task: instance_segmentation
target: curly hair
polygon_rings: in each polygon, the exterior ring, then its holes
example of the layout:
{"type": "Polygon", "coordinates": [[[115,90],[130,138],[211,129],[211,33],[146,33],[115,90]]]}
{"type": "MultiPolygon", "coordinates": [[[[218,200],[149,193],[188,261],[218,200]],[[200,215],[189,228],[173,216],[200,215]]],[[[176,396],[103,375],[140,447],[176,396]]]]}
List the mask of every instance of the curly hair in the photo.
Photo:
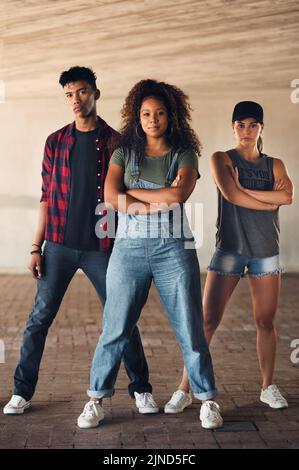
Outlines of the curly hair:
{"type": "Polygon", "coordinates": [[[159,82],[152,79],[146,79],[138,82],[130,91],[126,99],[121,112],[122,122],[120,131],[121,135],[120,145],[134,149],[141,159],[144,155],[146,140],[146,135],[141,128],[141,126],[138,127],[138,132],[135,131],[140,121],[140,111],[143,101],[147,98],[155,98],[162,102],[167,109],[168,117],[168,127],[166,133],[167,142],[175,150],[179,149],[183,150],[192,149],[200,156],[201,150],[201,144],[196,134],[190,125],[192,109],[187,95],[179,88],[164,82],[159,82]]]}

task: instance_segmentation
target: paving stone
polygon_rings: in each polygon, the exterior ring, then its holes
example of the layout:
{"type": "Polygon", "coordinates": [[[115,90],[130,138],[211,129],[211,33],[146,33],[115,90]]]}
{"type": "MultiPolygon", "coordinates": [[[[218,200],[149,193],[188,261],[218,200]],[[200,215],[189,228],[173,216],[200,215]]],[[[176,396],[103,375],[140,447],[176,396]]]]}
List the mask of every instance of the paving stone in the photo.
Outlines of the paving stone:
{"type": "Polygon", "coordinates": [[[245,432],[250,431],[254,431],[257,429],[252,421],[227,421],[227,419],[224,423],[224,426],[218,429],[215,429],[215,432],[238,432],[240,431],[245,432]]]}
{"type": "MultiPolygon", "coordinates": [[[[152,416],[139,414],[127,391],[128,380],[125,369],[121,366],[114,397],[104,400],[105,419],[98,428],[87,430],[77,429],[76,420],[87,400],[86,390],[89,382],[89,368],[101,329],[102,309],[92,286],[84,276],[76,275],[67,292],[55,321],[50,329],[42,362],[37,390],[32,401],[32,406],[24,415],[16,417],[6,416],[0,413],[0,448],[36,448],[161,449],[208,449],[231,448],[249,449],[278,448],[299,449],[299,400],[298,367],[290,362],[290,344],[299,328],[299,319],[297,313],[299,275],[283,276],[280,305],[276,321],[279,337],[275,381],[288,399],[289,408],[284,410],[273,410],[259,401],[260,387],[260,376],[255,347],[256,331],[252,318],[248,287],[245,281],[240,282],[231,300],[222,322],[213,340],[211,348],[218,392],[217,398],[224,416],[224,428],[217,431],[203,430],[199,420],[201,402],[194,399],[192,405],[180,415],[164,415],[163,408],[180,382],[183,359],[154,287],[141,317],[139,325],[149,363],[150,377],[160,413],[152,416]]],[[[3,298],[0,314],[0,337],[5,343],[5,363],[0,365],[0,407],[4,406],[11,396],[13,385],[13,375],[19,354],[23,329],[34,297],[34,283],[29,275],[0,275],[0,290],[3,298]]]]}

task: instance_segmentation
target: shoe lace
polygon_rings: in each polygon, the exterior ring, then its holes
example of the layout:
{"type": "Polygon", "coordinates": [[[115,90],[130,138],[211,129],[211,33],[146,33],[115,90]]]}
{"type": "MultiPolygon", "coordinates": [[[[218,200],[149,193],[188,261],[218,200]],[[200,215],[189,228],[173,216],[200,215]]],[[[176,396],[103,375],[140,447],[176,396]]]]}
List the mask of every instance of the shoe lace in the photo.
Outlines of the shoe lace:
{"type": "Polygon", "coordinates": [[[149,403],[154,406],[155,404],[151,394],[148,392],[144,392],[139,398],[142,404],[142,406],[144,406],[149,403]]]}
{"type": "Polygon", "coordinates": [[[283,398],[277,386],[275,385],[274,384],[271,388],[271,393],[273,397],[275,400],[279,400],[283,399],[283,398]]]}
{"type": "Polygon", "coordinates": [[[205,407],[206,405],[206,413],[208,418],[212,418],[211,417],[215,419],[216,417],[219,413],[219,409],[218,405],[214,402],[206,402],[205,407]]]}
{"type": "Polygon", "coordinates": [[[85,405],[84,409],[83,414],[84,417],[91,416],[95,411],[95,403],[93,402],[89,402],[85,405]]]}
{"type": "Polygon", "coordinates": [[[22,403],[23,399],[23,398],[19,396],[17,397],[13,397],[11,400],[11,404],[14,406],[18,406],[22,403]]]}
{"type": "Polygon", "coordinates": [[[184,397],[184,392],[181,391],[181,390],[177,390],[179,391],[174,392],[172,397],[170,401],[171,404],[175,406],[179,404],[180,402],[184,397]]]}

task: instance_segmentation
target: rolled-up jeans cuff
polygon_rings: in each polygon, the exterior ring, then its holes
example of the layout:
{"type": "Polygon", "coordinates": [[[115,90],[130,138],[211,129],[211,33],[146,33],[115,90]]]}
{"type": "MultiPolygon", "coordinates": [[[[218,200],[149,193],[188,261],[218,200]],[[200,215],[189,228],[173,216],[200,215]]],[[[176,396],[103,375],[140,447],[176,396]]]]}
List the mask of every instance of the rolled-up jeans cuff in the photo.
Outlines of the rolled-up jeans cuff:
{"type": "Polygon", "coordinates": [[[193,391],[193,394],[196,399],[204,401],[205,400],[210,400],[216,397],[217,393],[217,389],[215,389],[210,391],[199,393],[197,393],[193,391]]]}
{"type": "Polygon", "coordinates": [[[111,397],[114,395],[115,391],[114,389],[107,389],[105,390],[101,390],[97,391],[91,390],[87,390],[87,395],[91,398],[100,398],[98,399],[111,397]]]}

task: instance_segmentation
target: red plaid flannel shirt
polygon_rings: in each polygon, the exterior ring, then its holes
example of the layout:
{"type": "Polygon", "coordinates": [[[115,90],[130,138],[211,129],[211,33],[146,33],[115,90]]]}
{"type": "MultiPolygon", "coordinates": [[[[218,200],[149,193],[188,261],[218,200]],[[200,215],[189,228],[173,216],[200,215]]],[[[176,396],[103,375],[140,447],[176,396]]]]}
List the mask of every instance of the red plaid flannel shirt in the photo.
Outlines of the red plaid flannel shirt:
{"type": "MultiPolygon", "coordinates": [[[[74,134],[75,128],[74,122],[53,133],[48,137],[45,144],[42,168],[42,189],[41,202],[47,202],[47,213],[45,235],[45,239],[52,242],[63,244],[70,194],[70,153],[75,140],[74,134]]],[[[97,175],[97,197],[98,203],[104,202],[104,183],[112,153],[112,148],[118,140],[119,134],[106,123],[105,121],[98,117],[99,126],[95,141],[99,157],[97,175]]],[[[109,249],[113,243],[113,239],[106,237],[99,240],[99,249],[109,249]]],[[[105,216],[107,212],[103,211],[100,215],[105,216]]]]}

